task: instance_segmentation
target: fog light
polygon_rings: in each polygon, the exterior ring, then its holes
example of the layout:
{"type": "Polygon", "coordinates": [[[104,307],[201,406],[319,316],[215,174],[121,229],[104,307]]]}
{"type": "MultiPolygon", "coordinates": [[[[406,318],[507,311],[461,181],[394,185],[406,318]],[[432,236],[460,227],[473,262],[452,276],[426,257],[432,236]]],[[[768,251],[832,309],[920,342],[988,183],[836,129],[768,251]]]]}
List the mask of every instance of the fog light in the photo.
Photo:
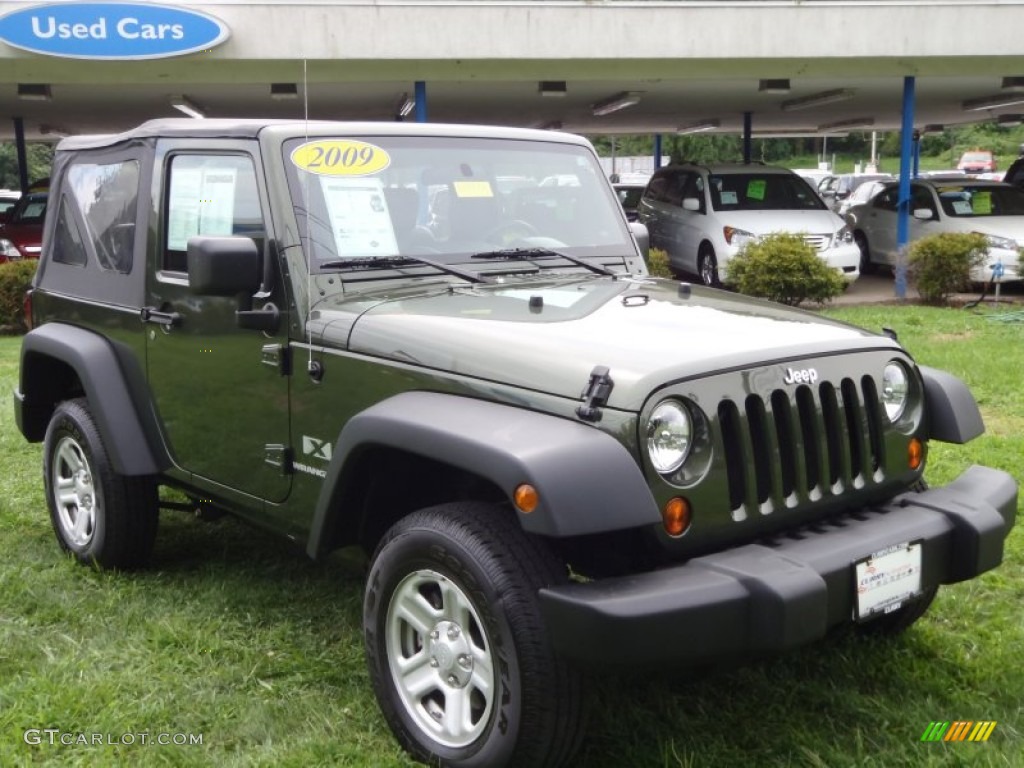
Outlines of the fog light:
{"type": "Polygon", "coordinates": [[[513,499],[516,507],[525,514],[529,514],[533,512],[539,504],[539,495],[536,489],[532,485],[523,483],[515,489],[513,499]]]}
{"type": "Polygon", "coordinates": [[[915,470],[919,468],[922,464],[924,456],[924,446],[922,441],[917,438],[912,438],[908,445],[908,465],[910,469],[915,470]]]}
{"type": "Polygon", "coordinates": [[[672,497],[664,506],[662,512],[664,528],[669,535],[675,537],[681,536],[689,527],[691,520],[691,509],[688,501],[680,497],[672,497]]]}

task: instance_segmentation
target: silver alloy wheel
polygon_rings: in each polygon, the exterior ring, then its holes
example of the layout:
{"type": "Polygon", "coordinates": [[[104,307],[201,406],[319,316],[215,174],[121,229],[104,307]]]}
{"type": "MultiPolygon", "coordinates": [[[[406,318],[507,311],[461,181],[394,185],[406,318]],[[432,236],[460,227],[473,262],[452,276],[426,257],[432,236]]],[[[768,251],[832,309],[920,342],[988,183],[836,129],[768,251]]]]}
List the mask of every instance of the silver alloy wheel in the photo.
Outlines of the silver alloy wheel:
{"type": "Polygon", "coordinates": [[[717,281],[717,263],[713,254],[709,252],[704,252],[701,257],[700,266],[701,277],[704,285],[713,287],[717,281]]]}
{"type": "Polygon", "coordinates": [[[59,521],[67,541],[78,548],[85,548],[94,536],[97,510],[96,490],[91,470],[82,447],[73,437],[65,436],[60,438],[55,450],[52,468],[52,487],[59,521]]]}
{"type": "Polygon", "coordinates": [[[489,637],[474,605],[462,588],[444,575],[432,570],[417,570],[406,576],[395,589],[388,607],[385,627],[388,662],[395,690],[415,724],[438,743],[451,748],[466,747],[485,732],[495,701],[496,675],[489,637]]]}

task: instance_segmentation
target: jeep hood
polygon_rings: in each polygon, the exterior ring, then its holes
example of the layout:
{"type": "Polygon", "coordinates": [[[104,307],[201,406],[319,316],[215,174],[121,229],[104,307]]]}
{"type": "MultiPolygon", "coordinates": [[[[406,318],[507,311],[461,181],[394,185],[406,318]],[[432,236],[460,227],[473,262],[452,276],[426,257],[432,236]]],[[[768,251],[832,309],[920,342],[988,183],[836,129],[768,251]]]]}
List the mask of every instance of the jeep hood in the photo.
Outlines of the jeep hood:
{"type": "Polygon", "coordinates": [[[735,367],[749,367],[835,353],[839,350],[898,348],[887,338],[805,312],[699,286],[683,286],[667,280],[587,278],[567,280],[437,289],[383,298],[339,298],[319,306],[311,318],[310,329],[314,342],[455,374],[578,399],[595,366],[607,366],[615,385],[608,406],[637,411],[652,390],[667,383],[735,367]]]}

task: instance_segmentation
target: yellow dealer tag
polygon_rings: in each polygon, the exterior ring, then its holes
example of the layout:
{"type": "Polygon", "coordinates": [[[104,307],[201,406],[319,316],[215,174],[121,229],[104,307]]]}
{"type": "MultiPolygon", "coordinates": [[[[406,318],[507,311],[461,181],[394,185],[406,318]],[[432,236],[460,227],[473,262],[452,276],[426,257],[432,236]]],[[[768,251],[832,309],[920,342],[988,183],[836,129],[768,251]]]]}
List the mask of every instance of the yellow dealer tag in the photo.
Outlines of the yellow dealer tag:
{"type": "Polygon", "coordinates": [[[493,197],[494,194],[489,181],[455,181],[453,185],[456,196],[461,198],[474,197],[493,197]]]}
{"type": "Polygon", "coordinates": [[[364,176],[376,174],[389,166],[391,158],[385,150],[375,145],[355,140],[319,140],[306,143],[296,148],[291,155],[291,160],[295,166],[312,173],[327,176],[364,176]]]}

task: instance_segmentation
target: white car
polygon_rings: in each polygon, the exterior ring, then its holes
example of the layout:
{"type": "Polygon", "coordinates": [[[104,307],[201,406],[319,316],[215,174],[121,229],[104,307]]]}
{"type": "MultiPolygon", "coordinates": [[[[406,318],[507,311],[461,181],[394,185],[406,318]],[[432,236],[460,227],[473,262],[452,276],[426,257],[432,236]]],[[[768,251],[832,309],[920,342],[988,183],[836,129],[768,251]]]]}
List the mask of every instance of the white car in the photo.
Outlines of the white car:
{"type": "MultiPolygon", "coordinates": [[[[986,261],[971,271],[971,280],[980,283],[992,280],[1005,282],[1021,280],[1019,249],[1024,245],[1024,191],[1009,184],[968,177],[912,180],[908,242],[942,232],[976,232],[986,236],[989,244],[986,261]]],[[[861,252],[861,272],[868,272],[878,265],[896,266],[898,257],[897,225],[898,183],[889,183],[867,203],[849,209],[847,219],[861,252]]]]}
{"type": "Polygon", "coordinates": [[[638,218],[649,230],[651,247],[666,250],[673,271],[697,274],[706,285],[717,285],[727,278],[728,262],[746,243],[772,233],[783,232],[801,234],[825,262],[850,282],[859,276],[860,253],[845,222],[829,209],[807,181],[788,169],[757,164],[722,164],[710,165],[685,164],[664,167],[655,172],[638,207],[638,218]]]}

